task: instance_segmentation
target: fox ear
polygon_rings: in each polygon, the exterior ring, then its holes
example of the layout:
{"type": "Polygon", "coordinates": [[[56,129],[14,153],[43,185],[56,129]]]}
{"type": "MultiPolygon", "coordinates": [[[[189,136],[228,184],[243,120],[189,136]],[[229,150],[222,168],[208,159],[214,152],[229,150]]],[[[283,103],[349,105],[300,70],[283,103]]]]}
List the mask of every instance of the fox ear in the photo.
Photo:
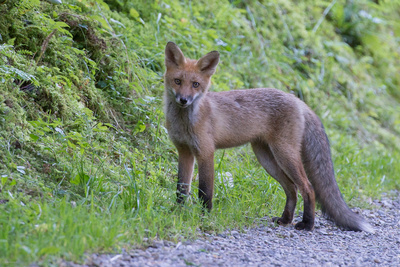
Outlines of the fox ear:
{"type": "Polygon", "coordinates": [[[185,60],[185,58],[182,52],[178,46],[174,43],[172,42],[168,42],[165,49],[165,64],[167,68],[172,67],[178,67],[184,64],[185,60]]]}
{"type": "Polygon", "coordinates": [[[211,76],[212,75],[214,74],[217,66],[219,62],[219,52],[217,51],[212,51],[204,56],[198,60],[197,65],[201,71],[211,76]]]}

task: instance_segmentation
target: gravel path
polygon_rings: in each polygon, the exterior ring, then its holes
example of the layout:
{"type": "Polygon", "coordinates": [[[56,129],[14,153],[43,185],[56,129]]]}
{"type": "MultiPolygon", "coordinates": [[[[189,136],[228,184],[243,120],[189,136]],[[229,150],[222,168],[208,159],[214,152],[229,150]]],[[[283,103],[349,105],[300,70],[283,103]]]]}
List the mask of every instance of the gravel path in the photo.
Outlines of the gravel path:
{"type": "MultiPolygon", "coordinates": [[[[84,266],[233,266],[377,266],[400,266],[400,192],[395,192],[394,199],[383,196],[381,200],[372,202],[373,210],[365,210],[360,213],[373,225],[376,230],[374,234],[359,232],[341,231],[330,222],[318,215],[316,221],[314,232],[296,231],[293,226],[279,227],[269,224],[250,229],[242,233],[235,231],[228,231],[222,234],[214,235],[205,234],[198,240],[175,244],[169,241],[155,241],[151,247],[144,250],[137,249],[117,255],[100,255],[94,254],[88,257],[84,266]]],[[[67,262],[64,266],[83,266],[67,262]]]]}

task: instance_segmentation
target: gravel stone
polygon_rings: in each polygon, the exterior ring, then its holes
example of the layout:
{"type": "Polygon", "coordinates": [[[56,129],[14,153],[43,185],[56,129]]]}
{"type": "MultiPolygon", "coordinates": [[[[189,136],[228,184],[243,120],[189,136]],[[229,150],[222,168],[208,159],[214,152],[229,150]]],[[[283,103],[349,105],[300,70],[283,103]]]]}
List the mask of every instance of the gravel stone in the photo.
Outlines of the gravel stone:
{"type": "Polygon", "coordinates": [[[286,227],[276,226],[272,223],[265,224],[241,232],[233,230],[215,235],[204,233],[202,237],[196,240],[174,243],[170,241],[157,240],[145,250],[135,249],[112,255],[108,254],[97,254],[87,255],[87,259],[83,265],[76,264],[72,262],[63,262],[62,266],[76,267],[81,266],[97,266],[101,267],[116,266],[157,266],[161,267],[180,266],[307,266],[315,265],[328,267],[339,266],[400,266],[400,191],[392,191],[394,197],[390,198],[384,195],[381,200],[370,201],[373,210],[366,210],[354,209],[370,222],[376,230],[374,234],[363,232],[342,231],[331,222],[326,220],[318,212],[314,231],[310,232],[298,231],[294,229],[294,224],[286,227]]]}

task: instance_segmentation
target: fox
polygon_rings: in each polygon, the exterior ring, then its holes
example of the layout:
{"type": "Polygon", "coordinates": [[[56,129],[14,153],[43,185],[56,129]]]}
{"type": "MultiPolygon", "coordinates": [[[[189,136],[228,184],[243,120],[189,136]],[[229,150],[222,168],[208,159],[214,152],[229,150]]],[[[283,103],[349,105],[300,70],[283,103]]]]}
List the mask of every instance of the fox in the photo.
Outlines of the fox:
{"type": "Polygon", "coordinates": [[[211,211],[214,187],[214,154],[216,150],[240,146],[249,143],[258,161],[268,174],[280,183],[286,195],[286,203],[281,217],[273,217],[272,221],[280,225],[292,224],[299,191],[303,199],[303,219],[295,225],[295,229],[311,231],[314,229],[316,200],[320,203],[323,214],[335,222],[338,227],[344,230],[374,232],[373,227],[360,216],[352,211],[345,202],[336,181],[328,138],[321,120],[304,102],[292,94],[271,88],[261,88],[215,92],[208,91],[211,83],[211,77],[215,72],[220,59],[219,51],[212,51],[197,60],[186,58],[179,47],[174,42],[168,42],[165,48],[164,99],[164,109],[167,132],[178,153],[177,203],[183,204],[190,193],[195,160],[197,160],[199,185],[198,196],[205,210],[211,211]]]}

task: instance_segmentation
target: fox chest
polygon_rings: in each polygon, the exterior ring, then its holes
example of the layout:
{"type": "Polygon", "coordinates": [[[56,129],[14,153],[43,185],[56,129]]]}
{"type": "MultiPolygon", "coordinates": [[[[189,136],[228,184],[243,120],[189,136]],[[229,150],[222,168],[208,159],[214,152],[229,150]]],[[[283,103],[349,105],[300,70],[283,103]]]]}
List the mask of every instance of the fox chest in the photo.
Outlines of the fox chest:
{"type": "Polygon", "coordinates": [[[190,147],[195,148],[199,146],[199,139],[193,126],[187,123],[180,121],[167,121],[167,128],[169,136],[172,141],[175,145],[185,145],[190,147]]]}

